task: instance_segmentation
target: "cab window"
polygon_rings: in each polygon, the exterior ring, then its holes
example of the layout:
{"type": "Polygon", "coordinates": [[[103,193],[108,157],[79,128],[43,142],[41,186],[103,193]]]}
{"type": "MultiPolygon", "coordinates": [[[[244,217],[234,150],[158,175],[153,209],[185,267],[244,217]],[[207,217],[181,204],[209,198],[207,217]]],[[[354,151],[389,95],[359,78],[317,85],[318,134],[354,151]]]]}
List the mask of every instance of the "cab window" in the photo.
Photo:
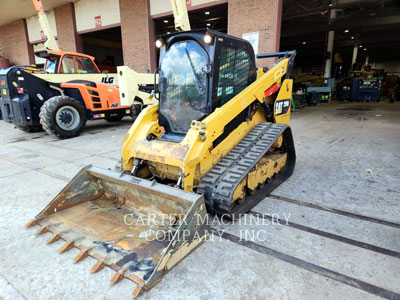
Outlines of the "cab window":
{"type": "Polygon", "coordinates": [[[71,73],[80,74],[95,73],[99,73],[98,69],[96,67],[92,61],[88,58],[80,56],[64,55],[62,62],[61,69],[61,73],[71,73]]]}
{"type": "Polygon", "coordinates": [[[45,68],[45,72],[48,73],[56,73],[57,57],[53,56],[50,56],[46,61],[45,68]]]}
{"type": "Polygon", "coordinates": [[[246,88],[249,82],[251,63],[249,53],[245,50],[232,47],[223,47],[221,51],[220,65],[218,75],[218,81],[216,89],[214,92],[214,99],[217,99],[216,107],[221,106],[246,88]]]}
{"type": "Polygon", "coordinates": [[[83,57],[78,57],[80,56],[76,57],[78,73],[99,73],[99,72],[93,62],[89,58],[83,57]]]}
{"type": "Polygon", "coordinates": [[[66,74],[72,73],[76,73],[76,71],[74,67],[74,61],[73,56],[69,55],[65,55],[63,58],[62,62],[62,66],[61,73],[68,73],[66,74]]]}
{"type": "Polygon", "coordinates": [[[188,131],[193,120],[200,120],[206,115],[207,101],[207,74],[203,71],[209,61],[207,53],[200,44],[192,40],[185,40],[173,44],[166,52],[161,62],[160,69],[159,87],[160,91],[160,107],[159,111],[160,117],[160,125],[165,127],[166,131],[180,134],[184,134],[188,131]]]}

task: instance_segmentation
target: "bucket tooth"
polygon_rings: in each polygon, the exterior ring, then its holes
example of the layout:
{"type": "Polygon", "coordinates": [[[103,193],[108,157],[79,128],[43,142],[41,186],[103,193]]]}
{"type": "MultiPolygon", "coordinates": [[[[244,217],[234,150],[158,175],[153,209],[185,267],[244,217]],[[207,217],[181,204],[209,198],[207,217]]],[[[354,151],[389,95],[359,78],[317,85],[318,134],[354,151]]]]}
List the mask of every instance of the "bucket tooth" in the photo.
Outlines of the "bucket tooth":
{"type": "Polygon", "coordinates": [[[61,238],[60,234],[54,234],[53,236],[48,239],[46,243],[49,244],[53,243],[57,241],[61,238]]]}
{"type": "Polygon", "coordinates": [[[123,279],[124,278],[124,274],[119,272],[115,272],[111,280],[110,279],[110,284],[113,285],[117,283],[123,279]]]}
{"type": "Polygon", "coordinates": [[[75,264],[76,263],[79,262],[88,257],[89,253],[89,249],[82,249],[74,259],[75,264]]]}
{"type": "Polygon", "coordinates": [[[62,253],[67,251],[73,248],[74,246],[74,241],[66,241],[64,245],[57,251],[60,253],[62,253]]]}
{"type": "Polygon", "coordinates": [[[37,224],[36,220],[33,219],[29,221],[25,226],[25,228],[30,228],[36,225],[37,225],[37,224]]]}
{"type": "Polygon", "coordinates": [[[99,259],[93,267],[92,266],[91,273],[95,273],[99,271],[105,267],[106,265],[106,264],[103,260],[99,259]]]}
{"type": "Polygon", "coordinates": [[[45,226],[40,228],[36,231],[35,235],[40,235],[49,231],[47,227],[45,226]]]}
{"type": "Polygon", "coordinates": [[[135,298],[139,296],[140,296],[140,295],[143,291],[143,286],[139,285],[137,285],[132,294],[132,297],[135,298]]]}

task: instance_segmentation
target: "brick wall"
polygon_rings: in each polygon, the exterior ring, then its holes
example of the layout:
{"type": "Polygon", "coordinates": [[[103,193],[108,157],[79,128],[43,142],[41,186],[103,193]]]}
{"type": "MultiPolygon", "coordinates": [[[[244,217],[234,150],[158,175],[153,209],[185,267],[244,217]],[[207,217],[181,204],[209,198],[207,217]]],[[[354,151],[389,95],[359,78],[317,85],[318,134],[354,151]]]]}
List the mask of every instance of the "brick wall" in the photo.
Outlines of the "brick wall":
{"type": "Polygon", "coordinates": [[[59,47],[65,51],[82,52],[82,46],[80,36],[76,32],[76,24],[74,7],[73,3],[68,3],[68,4],[55,8],[55,14],[57,30],[57,35],[59,47]]]}
{"type": "Polygon", "coordinates": [[[28,39],[26,27],[26,23],[25,19],[22,19],[0,26],[0,42],[3,54],[4,57],[9,59],[11,65],[26,65],[30,64],[34,62],[33,50],[32,46],[28,43],[28,39]]]}
{"type": "Polygon", "coordinates": [[[154,58],[153,47],[150,47],[150,39],[149,37],[150,33],[154,35],[153,23],[149,18],[149,0],[120,0],[121,28],[124,64],[132,68],[138,72],[145,72],[149,69],[152,73],[155,64],[151,62],[154,58]]]}
{"type": "MultiPolygon", "coordinates": [[[[281,28],[282,0],[254,0],[250,1],[246,0],[229,0],[228,5],[228,34],[233,35],[238,37],[242,37],[242,33],[253,32],[259,32],[259,46],[258,53],[264,53],[279,51],[280,35],[281,28]]],[[[263,60],[258,60],[257,65],[262,66],[271,64],[271,59],[261,59],[263,60]]]]}

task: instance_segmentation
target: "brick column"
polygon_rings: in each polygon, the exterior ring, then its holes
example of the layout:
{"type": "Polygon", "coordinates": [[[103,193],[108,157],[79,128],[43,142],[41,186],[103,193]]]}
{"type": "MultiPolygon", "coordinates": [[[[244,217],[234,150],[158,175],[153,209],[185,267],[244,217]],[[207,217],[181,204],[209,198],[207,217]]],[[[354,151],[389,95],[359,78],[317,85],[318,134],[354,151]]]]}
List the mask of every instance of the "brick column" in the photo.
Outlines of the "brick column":
{"type": "MultiPolygon", "coordinates": [[[[254,0],[250,1],[240,0],[229,0],[228,5],[228,34],[241,37],[243,33],[254,32],[259,32],[259,45],[258,52],[261,53],[275,52],[279,51],[282,10],[282,0],[254,0]]],[[[262,59],[257,62],[257,65],[261,66],[265,65],[268,60],[262,59]]]]}
{"type": "Polygon", "coordinates": [[[124,61],[124,65],[128,66],[139,72],[145,72],[149,70],[153,72],[155,65],[154,59],[155,55],[154,42],[154,26],[150,16],[149,0],[120,0],[121,30],[124,61]]]}
{"type": "Polygon", "coordinates": [[[81,39],[76,30],[76,23],[74,5],[73,3],[68,3],[68,4],[55,8],[55,15],[57,30],[57,38],[59,46],[63,51],[82,52],[82,48],[81,39]]]}
{"type": "Polygon", "coordinates": [[[0,26],[0,42],[3,54],[5,58],[9,59],[11,65],[28,65],[34,63],[34,57],[32,45],[29,44],[26,22],[25,18],[16,21],[0,26]]]}

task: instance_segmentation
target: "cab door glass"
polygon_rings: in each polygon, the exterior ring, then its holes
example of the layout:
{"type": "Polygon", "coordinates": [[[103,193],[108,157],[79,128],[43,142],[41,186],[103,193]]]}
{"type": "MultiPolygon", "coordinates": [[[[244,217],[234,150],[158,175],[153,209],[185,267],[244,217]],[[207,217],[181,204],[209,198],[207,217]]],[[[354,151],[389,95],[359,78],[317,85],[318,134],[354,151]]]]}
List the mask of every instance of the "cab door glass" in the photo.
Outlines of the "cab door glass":
{"type": "Polygon", "coordinates": [[[220,65],[218,74],[218,82],[215,93],[213,98],[216,99],[217,107],[223,105],[236,95],[246,88],[249,82],[251,61],[250,57],[247,51],[243,49],[239,49],[232,47],[223,47],[221,52],[220,61],[220,65]]]}
{"type": "Polygon", "coordinates": [[[159,87],[160,91],[160,114],[161,118],[165,119],[166,130],[174,133],[185,134],[188,130],[192,121],[201,119],[206,115],[207,103],[207,74],[203,71],[206,67],[209,61],[207,53],[197,41],[190,40],[174,43],[166,52],[162,59],[160,67],[159,87]]]}
{"type": "Polygon", "coordinates": [[[49,57],[46,61],[45,68],[45,72],[48,73],[56,73],[56,66],[57,58],[55,57],[49,57]]]}
{"type": "Polygon", "coordinates": [[[69,55],[65,55],[63,58],[62,63],[62,68],[61,73],[68,73],[66,74],[76,73],[74,66],[74,60],[73,56],[69,55]]]}
{"type": "Polygon", "coordinates": [[[78,57],[80,56],[76,57],[77,67],[77,73],[81,74],[90,73],[99,73],[99,72],[91,59],[84,57],[78,57]]]}

